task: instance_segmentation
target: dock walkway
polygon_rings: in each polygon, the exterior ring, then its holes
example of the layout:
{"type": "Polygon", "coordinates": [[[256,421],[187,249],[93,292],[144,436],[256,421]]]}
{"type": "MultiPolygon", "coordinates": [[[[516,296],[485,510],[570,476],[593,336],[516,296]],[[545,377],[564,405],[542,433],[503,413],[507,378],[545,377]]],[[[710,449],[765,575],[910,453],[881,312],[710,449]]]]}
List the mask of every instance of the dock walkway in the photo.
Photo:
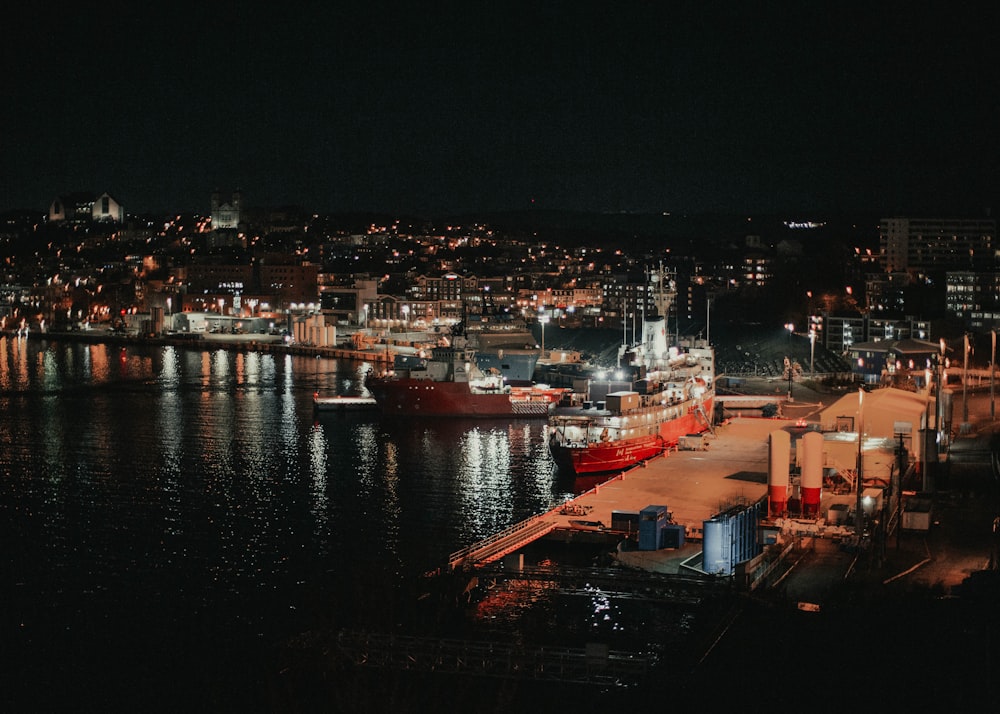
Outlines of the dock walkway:
{"type": "Polygon", "coordinates": [[[494,562],[551,532],[558,524],[544,514],[513,525],[496,534],[454,553],[449,556],[448,570],[453,571],[460,568],[480,566],[494,562]]]}

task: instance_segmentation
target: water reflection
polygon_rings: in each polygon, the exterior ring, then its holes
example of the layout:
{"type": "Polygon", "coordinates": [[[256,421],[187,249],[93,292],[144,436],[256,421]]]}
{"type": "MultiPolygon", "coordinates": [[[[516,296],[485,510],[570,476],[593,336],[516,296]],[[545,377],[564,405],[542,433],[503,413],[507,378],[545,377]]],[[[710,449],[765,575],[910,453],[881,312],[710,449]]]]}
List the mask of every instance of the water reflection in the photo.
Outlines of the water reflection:
{"type": "Polygon", "coordinates": [[[177,350],[174,347],[168,346],[163,348],[161,355],[161,362],[158,374],[156,376],[161,387],[165,389],[173,389],[178,386],[179,376],[177,350]]]}
{"type": "Polygon", "coordinates": [[[281,380],[279,384],[273,370],[269,370],[278,390],[279,402],[276,406],[277,412],[280,416],[277,432],[277,438],[270,446],[277,449],[282,459],[292,464],[298,459],[297,438],[300,423],[298,417],[298,406],[296,401],[294,388],[295,382],[294,377],[296,373],[291,355],[285,355],[282,364],[281,380]]]}
{"type": "Polygon", "coordinates": [[[491,534],[511,523],[538,513],[562,495],[554,492],[553,469],[541,438],[543,425],[534,420],[519,422],[483,420],[439,419],[389,420],[383,424],[388,440],[397,446],[401,478],[406,479],[409,473],[419,473],[426,485],[427,497],[432,500],[440,493],[455,497],[453,521],[446,525],[462,546],[491,534]]]}
{"type": "Polygon", "coordinates": [[[439,566],[451,552],[539,512],[566,495],[555,479],[539,422],[396,421],[313,412],[313,392],[361,394],[367,365],[308,357],[140,345],[97,345],[0,338],[0,528],[0,562],[6,574],[0,593],[20,623],[13,656],[38,671],[66,652],[83,653],[65,690],[79,695],[111,670],[147,683],[170,669],[172,681],[200,682],[206,667],[246,661],[247,642],[263,648],[311,626],[316,603],[340,599],[339,611],[373,608],[364,592],[386,592],[389,585],[439,566]],[[144,663],[116,645],[140,638],[166,656],[144,663]],[[95,631],[106,648],[95,650],[95,631]]]}
{"type": "Polygon", "coordinates": [[[10,390],[23,389],[27,383],[28,379],[26,340],[5,336],[0,338],[0,385],[5,391],[10,390]]]}
{"type": "Polygon", "coordinates": [[[327,472],[328,466],[327,454],[329,445],[324,429],[320,424],[315,424],[311,431],[308,451],[312,490],[311,511],[319,526],[328,516],[327,472]]]}

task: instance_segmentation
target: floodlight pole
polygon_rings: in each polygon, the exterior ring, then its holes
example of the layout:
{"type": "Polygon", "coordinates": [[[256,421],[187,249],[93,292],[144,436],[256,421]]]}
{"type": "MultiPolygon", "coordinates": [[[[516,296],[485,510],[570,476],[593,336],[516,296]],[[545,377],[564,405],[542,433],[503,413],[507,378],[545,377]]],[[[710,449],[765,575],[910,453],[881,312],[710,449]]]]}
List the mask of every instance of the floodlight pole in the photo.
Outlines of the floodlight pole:
{"type": "Polygon", "coordinates": [[[862,496],[863,484],[863,431],[864,427],[863,420],[863,400],[864,390],[859,388],[859,402],[857,431],[858,435],[858,445],[856,465],[856,512],[855,525],[858,541],[858,546],[860,550],[864,530],[863,526],[864,520],[862,496]]]}
{"type": "Polygon", "coordinates": [[[969,344],[969,335],[966,333],[963,341],[964,351],[963,360],[963,424],[968,422],[969,418],[967,394],[968,380],[968,366],[969,344]]]}

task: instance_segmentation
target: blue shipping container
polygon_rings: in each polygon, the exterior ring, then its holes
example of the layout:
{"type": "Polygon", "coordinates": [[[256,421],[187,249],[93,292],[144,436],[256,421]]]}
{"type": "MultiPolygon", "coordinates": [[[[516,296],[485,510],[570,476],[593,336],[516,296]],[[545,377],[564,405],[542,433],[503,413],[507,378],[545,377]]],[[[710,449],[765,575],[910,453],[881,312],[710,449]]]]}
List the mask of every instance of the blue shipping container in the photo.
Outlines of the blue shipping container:
{"type": "Polygon", "coordinates": [[[661,542],[661,532],[667,524],[668,511],[666,506],[650,505],[640,511],[639,534],[639,550],[659,550],[661,542]]]}

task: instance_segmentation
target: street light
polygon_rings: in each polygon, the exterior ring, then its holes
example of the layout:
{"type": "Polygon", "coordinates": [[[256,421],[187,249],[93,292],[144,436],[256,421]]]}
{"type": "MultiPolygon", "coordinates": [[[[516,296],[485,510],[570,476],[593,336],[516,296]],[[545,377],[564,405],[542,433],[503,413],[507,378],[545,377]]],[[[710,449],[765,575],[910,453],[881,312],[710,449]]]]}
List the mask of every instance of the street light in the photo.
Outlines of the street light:
{"type": "MultiPolygon", "coordinates": [[[[787,367],[788,377],[788,393],[787,395],[788,401],[793,401],[792,389],[793,377],[793,364],[794,362],[791,356],[791,349],[789,349],[789,354],[787,367]]],[[[789,348],[791,348],[791,339],[794,328],[794,323],[786,323],[784,327],[788,330],[789,336],[789,348]]]]}
{"type": "Polygon", "coordinates": [[[546,315],[540,315],[538,319],[541,326],[541,359],[545,359],[545,324],[549,321],[549,317],[546,315]]]}
{"type": "Polygon", "coordinates": [[[810,343],[810,373],[814,375],[814,354],[816,337],[816,333],[815,329],[811,329],[809,333],[810,343]]]}
{"type": "Polygon", "coordinates": [[[969,337],[968,333],[965,333],[963,343],[963,394],[963,424],[968,423],[969,417],[967,396],[968,378],[968,359],[970,350],[969,337]]]}
{"type": "Polygon", "coordinates": [[[938,374],[936,381],[936,396],[935,400],[936,408],[936,427],[938,434],[938,440],[940,440],[943,430],[943,426],[942,385],[945,378],[945,361],[946,345],[945,341],[942,337],[939,341],[939,353],[937,369],[938,374]]]}
{"type": "Polygon", "coordinates": [[[855,528],[859,549],[863,537],[864,523],[862,493],[863,489],[863,444],[864,422],[864,390],[859,388],[858,417],[857,433],[858,439],[858,445],[856,461],[856,501],[855,528]]]}

